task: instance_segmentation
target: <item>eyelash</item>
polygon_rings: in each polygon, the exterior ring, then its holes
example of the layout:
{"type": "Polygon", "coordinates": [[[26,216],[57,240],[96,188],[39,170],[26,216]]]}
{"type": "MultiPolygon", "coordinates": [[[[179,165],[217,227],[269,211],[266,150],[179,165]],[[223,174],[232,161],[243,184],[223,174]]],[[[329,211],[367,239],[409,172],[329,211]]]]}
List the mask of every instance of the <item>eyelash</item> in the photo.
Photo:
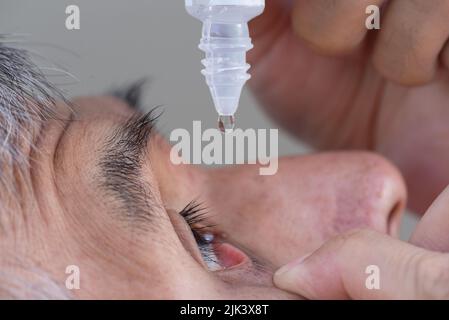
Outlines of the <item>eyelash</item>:
{"type": "Polygon", "coordinates": [[[212,234],[207,232],[207,230],[215,226],[209,225],[198,226],[207,222],[207,217],[209,213],[203,206],[195,201],[191,201],[184,209],[182,209],[179,213],[184,219],[189,226],[191,230],[199,249],[203,259],[211,270],[214,269],[219,268],[219,264],[213,245],[215,241],[212,234]]]}

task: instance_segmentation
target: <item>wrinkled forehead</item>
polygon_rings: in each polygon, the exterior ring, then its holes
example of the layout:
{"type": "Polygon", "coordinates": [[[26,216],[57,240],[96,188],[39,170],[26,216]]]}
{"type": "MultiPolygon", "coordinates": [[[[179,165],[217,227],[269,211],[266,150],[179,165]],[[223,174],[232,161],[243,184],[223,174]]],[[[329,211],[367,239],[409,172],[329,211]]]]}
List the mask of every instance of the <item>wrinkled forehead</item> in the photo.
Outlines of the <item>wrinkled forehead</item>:
{"type": "MultiPolygon", "coordinates": [[[[47,119],[56,116],[55,100],[63,98],[53,86],[47,81],[26,50],[6,46],[7,38],[0,34],[0,235],[3,239],[11,233],[15,232],[23,222],[26,195],[30,193],[32,188],[32,182],[29,177],[30,155],[33,149],[34,141],[38,131],[47,119]]],[[[65,293],[44,271],[32,268],[33,263],[25,263],[24,258],[16,255],[15,250],[9,251],[7,243],[1,240],[0,271],[0,298],[46,298],[55,297],[64,298],[65,293]]]]}
{"type": "MultiPolygon", "coordinates": [[[[33,62],[26,50],[8,47],[1,41],[5,39],[0,36],[0,238],[5,239],[13,239],[20,238],[21,233],[16,231],[29,227],[24,223],[29,207],[33,205],[30,195],[33,191],[33,178],[30,171],[34,163],[40,158],[35,155],[41,139],[40,133],[50,120],[66,120],[77,111],[73,105],[67,102],[61,93],[47,80],[42,72],[33,62]]],[[[46,297],[63,298],[66,291],[60,289],[48,274],[38,269],[34,269],[32,261],[24,262],[26,258],[8,250],[12,248],[10,241],[0,241],[0,298],[42,298],[46,297]],[[31,288],[40,288],[38,292],[32,292],[31,288]],[[28,292],[30,296],[23,296],[28,292]]],[[[131,112],[124,107],[124,103],[117,99],[97,99],[93,98],[86,101],[75,102],[81,107],[86,106],[85,111],[89,109],[89,105],[107,104],[109,109],[105,113],[112,113],[124,117],[131,112]]],[[[136,96],[126,97],[117,92],[116,96],[129,103],[138,104],[132,99],[136,96]]],[[[98,111],[107,108],[93,108],[98,111]]],[[[19,246],[27,245],[22,242],[19,246]]],[[[87,117],[92,118],[88,113],[87,117]]]]}
{"type": "MultiPolygon", "coordinates": [[[[18,210],[19,199],[26,183],[24,179],[29,163],[28,155],[31,151],[35,134],[46,119],[55,115],[55,102],[57,98],[63,99],[62,95],[47,81],[41,71],[33,62],[27,51],[22,49],[9,47],[6,44],[7,38],[0,35],[0,167],[0,211],[18,210]]],[[[0,221],[5,219],[5,214],[0,215],[0,221]]]]}
{"type": "MultiPolygon", "coordinates": [[[[30,163],[30,155],[35,148],[38,133],[49,119],[65,121],[75,111],[73,105],[66,100],[64,96],[52,83],[48,81],[41,69],[34,63],[31,54],[26,50],[8,46],[8,37],[0,35],[0,169],[0,212],[7,211],[17,211],[20,207],[20,199],[24,197],[27,190],[27,175],[30,163]]],[[[117,102],[109,105],[116,105],[114,112],[125,109],[117,102]]],[[[123,99],[122,93],[117,92],[116,96],[123,99]]],[[[0,215],[0,222],[4,219],[4,215],[0,215]]],[[[131,89],[132,96],[129,100],[135,96],[131,89]]]]}

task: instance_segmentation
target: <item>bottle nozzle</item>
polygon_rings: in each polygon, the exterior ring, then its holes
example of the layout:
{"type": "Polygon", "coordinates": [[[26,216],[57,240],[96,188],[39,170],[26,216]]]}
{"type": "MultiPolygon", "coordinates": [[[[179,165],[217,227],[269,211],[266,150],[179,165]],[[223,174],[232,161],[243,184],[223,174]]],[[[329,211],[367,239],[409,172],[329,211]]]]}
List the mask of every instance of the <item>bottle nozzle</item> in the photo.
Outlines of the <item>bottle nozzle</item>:
{"type": "Polygon", "coordinates": [[[225,133],[233,130],[235,126],[235,119],[233,115],[220,115],[218,121],[218,126],[221,132],[225,133]]]}

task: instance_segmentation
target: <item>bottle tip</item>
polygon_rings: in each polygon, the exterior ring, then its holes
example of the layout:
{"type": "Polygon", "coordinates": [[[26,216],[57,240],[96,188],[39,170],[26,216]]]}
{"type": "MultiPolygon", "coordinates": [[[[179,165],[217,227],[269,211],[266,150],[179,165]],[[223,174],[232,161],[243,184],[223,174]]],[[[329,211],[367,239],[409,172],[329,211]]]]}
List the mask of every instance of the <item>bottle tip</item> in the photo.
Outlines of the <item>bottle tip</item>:
{"type": "Polygon", "coordinates": [[[235,126],[235,117],[232,115],[220,115],[218,121],[218,126],[221,132],[225,133],[233,130],[235,126]]]}

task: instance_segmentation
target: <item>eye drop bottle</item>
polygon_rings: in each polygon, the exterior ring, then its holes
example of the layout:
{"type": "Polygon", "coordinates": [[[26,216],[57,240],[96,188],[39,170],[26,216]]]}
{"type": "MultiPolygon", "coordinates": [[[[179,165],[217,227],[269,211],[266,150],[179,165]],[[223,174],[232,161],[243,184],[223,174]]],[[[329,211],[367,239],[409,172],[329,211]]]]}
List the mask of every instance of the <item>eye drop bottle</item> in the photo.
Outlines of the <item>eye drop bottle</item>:
{"type": "Polygon", "coordinates": [[[189,14],[203,22],[202,35],[199,48],[205,52],[205,59],[201,61],[205,67],[202,73],[210,90],[215,108],[219,116],[219,126],[222,131],[234,128],[235,117],[243,87],[250,78],[248,71],[250,67],[246,61],[246,52],[253,48],[248,27],[248,22],[263,12],[265,5],[265,0],[185,0],[186,8],[189,14]]]}

